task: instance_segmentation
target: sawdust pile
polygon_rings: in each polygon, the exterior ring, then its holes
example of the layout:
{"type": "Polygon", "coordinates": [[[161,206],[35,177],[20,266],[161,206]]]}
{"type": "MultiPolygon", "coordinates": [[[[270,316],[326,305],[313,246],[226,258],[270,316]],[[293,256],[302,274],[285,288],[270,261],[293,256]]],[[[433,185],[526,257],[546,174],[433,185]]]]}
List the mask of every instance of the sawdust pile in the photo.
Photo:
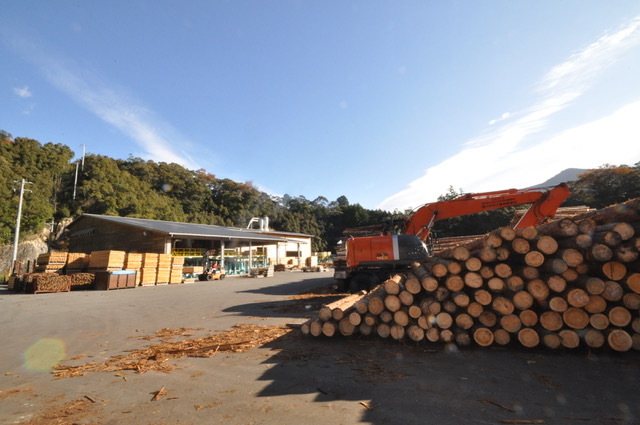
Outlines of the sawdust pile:
{"type": "Polygon", "coordinates": [[[158,371],[167,373],[177,368],[167,360],[185,357],[210,357],[218,353],[239,353],[265,344],[283,336],[293,330],[286,326],[259,326],[251,324],[240,324],[222,333],[199,338],[171,341],[174,336],[183,336],[195,330],[183,328],[177,330],[165,329],[157,332],[152,338],[160,338],[162,342],[144,349],[136,350],[126,355],[114,356],[103,362],[74,366],[57,365],[54,369],[53,373],[57,379],[79,376],[82,376],[90,372],[133,370],[138,373],[144,373],[148,371],[158,371]]]}
{"type": "Polygon", "coordinates": [[[85,399],[79,399],[70,401],[61,405],[57,404],[49,406],[40,414],[24,422],[20,422],[19,425],[49,425],[53,424],[62,425],[78,425],[82,419],[82,424],[87,425],[97,425],[97,422],[86,422],[83,420],[95,414],[95,404],[89,400],[85,399]]]}
{"type": "Polygon", "coordinates": [[[3,400],[13,396],[18,395],[25,392],[30,392],[33,390],[30,388],[17,388],[19,389],[1,390],[0,391],[0,400],[3,400]]]}

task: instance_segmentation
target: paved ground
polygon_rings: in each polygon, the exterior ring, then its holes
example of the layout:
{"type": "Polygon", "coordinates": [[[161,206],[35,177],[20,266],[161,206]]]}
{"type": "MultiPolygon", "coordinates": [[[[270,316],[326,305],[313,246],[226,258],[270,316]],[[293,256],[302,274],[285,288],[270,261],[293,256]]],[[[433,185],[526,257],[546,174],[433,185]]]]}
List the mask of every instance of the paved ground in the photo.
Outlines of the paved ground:
{"type": "Polygon", "coordinates": [[[208,358],[181,357],[164,362],[178,369],[138,373],[132,370],[88,373],[84,376],[56,379],[49,369],[50,364],[77,365],[96,363],[159,343],[159,338],[150,338],[160,329],[190,328],[171,340],[187,339],[223,332],[240,323],[264,327],[302,323],[325,298],[291,299],[293,295],[331,286],[331,273],[295,273],[260,279],[230,278],[222,281],[118,290],[29,295],[0,292],[0,322],[2,326],[0,353],[0,423],[40,425],[48,424],[141,425],[190,424],[358,424],[490,424],[515,423],[574,424],[640,424],[640,356],[636,353],[617,354],[608,352],[529,350],[512,347],[508,349],[456,349],[442,346],[405,344],[373,338],[309,338],[295,331],[244,352],[220,352],[208,358]]]}

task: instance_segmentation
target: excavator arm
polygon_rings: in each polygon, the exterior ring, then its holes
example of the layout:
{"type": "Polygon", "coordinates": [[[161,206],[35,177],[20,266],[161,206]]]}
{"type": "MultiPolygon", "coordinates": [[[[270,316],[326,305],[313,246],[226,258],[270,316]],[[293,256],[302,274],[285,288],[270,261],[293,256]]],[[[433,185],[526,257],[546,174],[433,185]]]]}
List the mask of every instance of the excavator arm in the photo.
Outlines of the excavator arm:
{"type": "Polygon", "coordinates": [[[515,189],[472,194],[466,194],[452,200],[438,202],[426,204],[418,209],[407,221],[404,234],[413,234],[425,242],[428,238],[432,227],[435,221],[486,211],[526,204],[533,204],[519,221],[514,228],[520,228],[539,225],[555,215],[556,210],[568,196],[570,192],[566,184],[562,182],[559,186],[551,187],[519,190],[515,189]]]}

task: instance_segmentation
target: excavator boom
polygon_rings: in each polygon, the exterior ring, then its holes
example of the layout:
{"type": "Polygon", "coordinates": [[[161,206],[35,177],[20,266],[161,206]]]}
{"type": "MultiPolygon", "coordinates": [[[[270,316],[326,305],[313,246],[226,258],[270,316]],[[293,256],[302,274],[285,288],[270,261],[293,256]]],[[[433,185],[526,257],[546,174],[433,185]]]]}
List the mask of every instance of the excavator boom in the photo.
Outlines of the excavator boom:
{"type": "Polygon", "coordinates": [[[418,209],[408,220],[405,229],[405,234],[414,234],[424,242],[428,239],[431,228],[435,221],[486,211],[531,203],[532,205],[516,225],[515,229],[519,228],[538,225],[553,217],[557,209],[570,194],[567,184],[563,183],[551,188],[522,189],[524,190],[511,189],[500,191],[471,194],[466,194],[451,200],[426,204],[418,209]]]}
{"type": "Polygon", "coordinates": [[[557,209],[570,194],[568,187],[564,183],[554,187],[518,190],[514,189],[472,194],[466,194],[451,200],[430,203],[418,208],[405,224],[404,234],[396,235],[389,234],[373,236],[352,237],[346,240],[346,249],[345,267],[341,269],[336,268],[335,276],[341,286],[355,292],[362,289],[370,289],[393,273],[400,272],[407,269],[412,262],[421,260],[429,255],[425,242],[428,238],[432,227],[435,221],[486,211],[526,204],[532,205],[515,226],[516,229],[541,224],[555,215],[557,209]]]}

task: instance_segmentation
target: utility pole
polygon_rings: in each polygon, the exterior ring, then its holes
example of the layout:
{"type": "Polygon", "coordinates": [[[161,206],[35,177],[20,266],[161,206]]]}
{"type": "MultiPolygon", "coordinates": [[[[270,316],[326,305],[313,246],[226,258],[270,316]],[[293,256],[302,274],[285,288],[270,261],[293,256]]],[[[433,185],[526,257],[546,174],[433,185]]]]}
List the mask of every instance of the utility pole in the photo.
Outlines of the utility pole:
{"type": "Polygon", "coordinates": [[[76,162],[76,166],[74,183],[73,194],[73,200],[77,199],[76,198],[76,193],[78,178],[78,173],[80,165],[81,163],[81,170],[79,171],[83,172],[84,170],[85,154],[86,149],[86,145],[85,144],[81,144],[82,148],[82,155],[81,160],[77,161],[76,162]]]}
{"type": "Polygon", "coordinates": [[[75,200],[76,198],[76,192],[78,176],[78,172],[79,162],[77,161],[76,160],[75,176],[73,190],[73,195],[72,199],[75,200]]]}
{"type": "MultiPolygon", "coordinates": [[[[11,262],[11,271],[13,272],[14,265],[17,259],[17,255],[19,239],[20,225],[22,210],[22,206],[24,194],[25,191],[31,192],[31,190],[25,190],[25,184],[34,184],[31,182],[27,182],[22,178],[21,182],[18,209],[16,224],[14,243],[11,262]]],[[[13,183],[19,183],[16,179],[13,183]]]]}

